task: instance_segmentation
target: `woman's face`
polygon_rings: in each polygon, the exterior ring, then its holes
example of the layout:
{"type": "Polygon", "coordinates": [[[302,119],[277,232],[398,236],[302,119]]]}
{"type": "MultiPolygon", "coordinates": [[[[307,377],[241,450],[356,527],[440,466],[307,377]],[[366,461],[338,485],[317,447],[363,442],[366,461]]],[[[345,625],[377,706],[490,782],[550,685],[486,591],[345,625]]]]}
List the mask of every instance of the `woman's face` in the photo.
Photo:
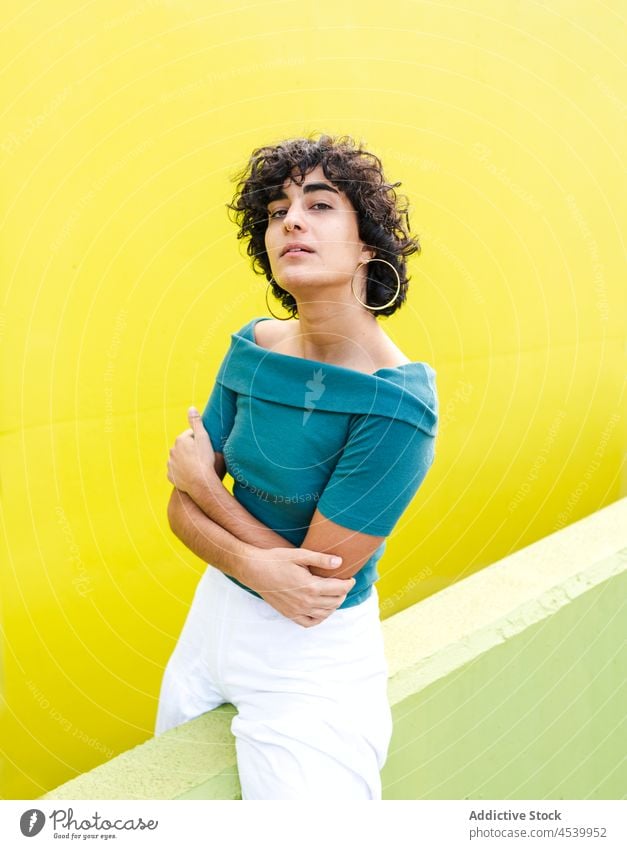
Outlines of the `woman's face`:
{"type": "MultiPolygon", "coordinates": [[[[265,236],[265,244],[275,281],[298,300],[305,294],[305,300],[309,299],[305,289],[311,285],[349,287],[358,264],[374,255],[359,238],[357,214],[348,197],[325,177],[322,166],[318,166],[308,173],[300,185],[288,179],[268,206],[268,224],[265,236]]],[[[361,291],[365,271],[361,268],[355,284],[357,293],[361,291]]]]}

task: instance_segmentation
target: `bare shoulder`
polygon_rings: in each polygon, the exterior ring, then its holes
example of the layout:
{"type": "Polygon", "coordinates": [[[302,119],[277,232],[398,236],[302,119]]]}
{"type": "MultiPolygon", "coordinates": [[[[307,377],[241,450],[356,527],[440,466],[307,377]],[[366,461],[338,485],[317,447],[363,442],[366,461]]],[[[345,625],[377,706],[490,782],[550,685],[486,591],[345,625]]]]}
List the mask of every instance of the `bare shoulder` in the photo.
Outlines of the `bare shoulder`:
{"type": "Polygon", "coordinates": [[[254,324],[254,338],[257,345],[264,348],[273,349],[285,339],[285,322],[278,319],[267,319],[258,321],[254,324]]]}

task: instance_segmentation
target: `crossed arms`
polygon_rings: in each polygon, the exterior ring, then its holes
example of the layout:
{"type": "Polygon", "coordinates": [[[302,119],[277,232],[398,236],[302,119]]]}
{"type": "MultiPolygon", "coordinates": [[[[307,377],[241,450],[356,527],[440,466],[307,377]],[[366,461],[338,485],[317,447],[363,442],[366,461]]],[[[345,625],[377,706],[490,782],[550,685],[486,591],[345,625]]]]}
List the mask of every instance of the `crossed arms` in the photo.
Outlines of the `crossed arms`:
{"type": "Polygon", "coordinates": [[[361,568],[383,541],[384,537],[352,531],[326,518],[316,509],[301,548],[297,547],[254,517],[228,491],[222,483],[226,470],[223,454],[214,451],[199,414],[191,407],[188,415],[191,427],[178,436],[170,453],[167,477],[175,485],[168,504],[168,519],[173,533],[196,555],[255,591],[279,612],[306,628],[319,624],[340,606],[354,583],[353,575],[361,568]],[[342,558],[340,567],[332,561],[334,556],[342,558]]]}

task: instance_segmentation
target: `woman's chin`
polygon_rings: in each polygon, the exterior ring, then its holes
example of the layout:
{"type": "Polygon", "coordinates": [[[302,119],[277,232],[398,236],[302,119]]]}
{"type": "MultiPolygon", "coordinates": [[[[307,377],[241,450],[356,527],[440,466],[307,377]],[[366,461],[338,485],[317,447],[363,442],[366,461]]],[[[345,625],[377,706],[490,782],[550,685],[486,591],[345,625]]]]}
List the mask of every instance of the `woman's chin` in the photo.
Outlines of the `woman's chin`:
{"type": "Polygon", "coordinates": [[[325,279],[325,275],[303,269],[294,269],[282,275],[281,280],[279,285],[297,299],[299,294],[309,292],[312,286],[328,286],[338,282],[337,281],[325,279]]]}
{"type": "Polygon", "coordinates": [[[287,274],[283,275],[279,284],[282,288],[290,293],[293,297],[298,298],[299,295],[316,283],[316,278],[314,274],[301,273],[295,274],[287,274]]]}

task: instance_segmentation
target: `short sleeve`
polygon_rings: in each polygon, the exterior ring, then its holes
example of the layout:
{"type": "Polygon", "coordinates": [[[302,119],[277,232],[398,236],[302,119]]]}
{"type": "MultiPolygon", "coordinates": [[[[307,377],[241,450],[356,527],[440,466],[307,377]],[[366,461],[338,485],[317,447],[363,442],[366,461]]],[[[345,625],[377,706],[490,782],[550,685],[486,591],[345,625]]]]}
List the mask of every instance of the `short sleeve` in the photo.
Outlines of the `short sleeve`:
{"type": "Polygon", "coordinates": [[[232,429],[237,409],[237,393],[217,380],[202,415],[203,424],[208,433],[214,451],[223,453],[225,443],[232,429]]]}
{"type": "Polygon", "coordinates": [[[407,421],[379,415],[357,415],[349,432],[347,443],[318,503],[318,510],[327,518],[349,529],[378,536],[388,536],[420,487],[434,459],[435,453],[435,438],[407,421]]]}
{"type": "MultiPolygon", "coordinates": [[[[223,453],[224,445],[230,434],[234,424],[237,411],[237,393],[234,389],[227,385],[226,376],[238,368],[231,363],[233,354],[232,347],[225,354],[218,370],[214,386],[202,415],[203,424],[209,435],[214,451],[223,453]]],[[[231,337],[242,336],[252,339],[252,329],[254,321],[247,323],[231,337]]]]}

